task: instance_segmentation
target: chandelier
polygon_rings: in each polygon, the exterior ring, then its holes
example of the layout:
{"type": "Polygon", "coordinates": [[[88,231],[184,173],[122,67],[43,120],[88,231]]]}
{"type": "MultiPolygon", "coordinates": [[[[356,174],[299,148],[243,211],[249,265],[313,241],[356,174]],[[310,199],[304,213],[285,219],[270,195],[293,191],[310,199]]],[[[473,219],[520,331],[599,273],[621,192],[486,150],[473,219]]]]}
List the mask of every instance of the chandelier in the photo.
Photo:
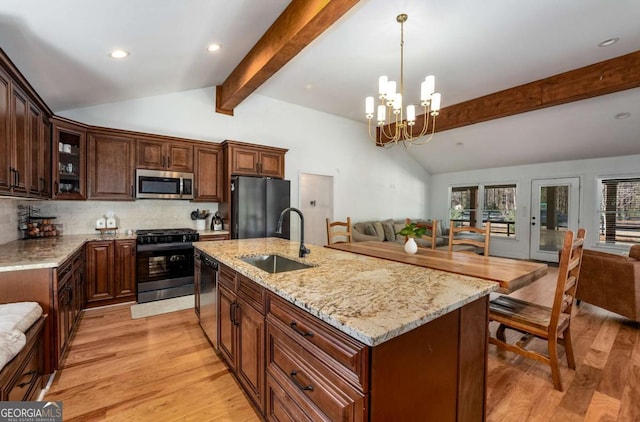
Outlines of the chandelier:
{"type": "Polygon", "coordinates": [[[424,145],[432,139],[435,129],[435,119],[440,110],[441,94],[435,92],[435,77],[431,75],[427,76],[421,84],[420,95],[420,105],[423,109],[422,127],[418,131],[416,125],[416,106],[412,104],[406,106],[406,116],[403,112],[404,88],[404,24],[408,19],[408,14],[399,14],[395,20],[400,23],[401,30],[400,45],[400,82],[398,92],[396,81],[389,81],[387,76],[379,76],[379,104],[377,108],[377,125],[378,129],[372,132],[372,122],[374,115],[374,96],[365,97],[365,111],[369,129],[369,136],[378,146],[391,147],[401,143],[406,147],[413,145],[424,145]]]}

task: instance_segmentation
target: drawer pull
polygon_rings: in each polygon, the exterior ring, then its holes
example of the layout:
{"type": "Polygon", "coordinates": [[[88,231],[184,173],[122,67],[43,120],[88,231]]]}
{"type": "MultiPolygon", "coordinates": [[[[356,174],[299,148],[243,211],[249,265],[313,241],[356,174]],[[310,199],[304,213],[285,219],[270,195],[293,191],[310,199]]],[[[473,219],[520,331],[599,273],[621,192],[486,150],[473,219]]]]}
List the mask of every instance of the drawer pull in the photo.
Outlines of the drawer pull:
{"type": "Polygon", "coordinates": [[[290,324],[290,326],[295,332],[304,337],[313,337],[314,335],[314,333],[310,331],[306,331],[302,330],[297,326],[297,322],[296,321],[292,321],[290,324]]]}
{"type": "Polygon", "coordinates": [[[298,381],[297,375],[297,371],[296,370],[292,370],[290,374],[291,378],[298,388],[304,391],[314,391],[314,387],[311,385],[304,385],[298,381]]]}
{"type": "Polygon", "coordinates": [[[21,383],[17,385],[19,388],[23,388],[26,386],[30,385],[33,381],[36,375],[37,375],[37,371],[35,369],[24,374],[23,377],[28,376],[30,376],[31,377],[29,381],[21,383]]]}

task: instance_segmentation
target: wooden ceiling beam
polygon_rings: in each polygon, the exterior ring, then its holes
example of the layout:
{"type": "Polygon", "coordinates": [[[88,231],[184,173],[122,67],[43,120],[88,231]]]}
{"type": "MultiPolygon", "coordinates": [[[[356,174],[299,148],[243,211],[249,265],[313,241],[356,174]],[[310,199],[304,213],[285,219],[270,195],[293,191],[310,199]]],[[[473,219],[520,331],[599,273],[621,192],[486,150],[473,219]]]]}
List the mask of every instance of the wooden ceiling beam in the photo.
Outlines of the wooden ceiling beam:
{"type": "Polygon", "coordinates": [[[222,85],[217,86],[216,93],[216,112],[233,115],[233,109],[238,105],[303,49],[354,6],[360,0],[293,0],[227,78],[222,85]]]}
{"type": "MultiPolygon", "coordinates": [[[[582,100],[629,89],[640,87],[640,50],[636,52],[559,74],[543,79],[442,108],[436,120],[435,132],[439,132],[500,118],[576,101],[582,100]]],[[[413,131],[418,134],[424,123],[424,114],[417,116],[413,131]]],[[[390,140],[379,136],[379,141],[383,144],[390,140]]]]}

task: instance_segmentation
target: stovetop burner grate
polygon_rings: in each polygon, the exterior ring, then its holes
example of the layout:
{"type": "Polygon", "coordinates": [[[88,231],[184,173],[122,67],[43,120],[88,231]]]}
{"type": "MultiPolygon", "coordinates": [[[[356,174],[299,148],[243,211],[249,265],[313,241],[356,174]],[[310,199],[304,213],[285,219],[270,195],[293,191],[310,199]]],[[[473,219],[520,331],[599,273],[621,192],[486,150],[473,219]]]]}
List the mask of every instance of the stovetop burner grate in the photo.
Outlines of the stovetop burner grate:
{"type": "Polygon", "coordinates": [[[196,234],[197,230],[186,228],[173,228],[171,229],[152,229],[136,230],[136,235],[143,236],[151,236],[156,235],[158,236],[167,235],[196,234]]]}

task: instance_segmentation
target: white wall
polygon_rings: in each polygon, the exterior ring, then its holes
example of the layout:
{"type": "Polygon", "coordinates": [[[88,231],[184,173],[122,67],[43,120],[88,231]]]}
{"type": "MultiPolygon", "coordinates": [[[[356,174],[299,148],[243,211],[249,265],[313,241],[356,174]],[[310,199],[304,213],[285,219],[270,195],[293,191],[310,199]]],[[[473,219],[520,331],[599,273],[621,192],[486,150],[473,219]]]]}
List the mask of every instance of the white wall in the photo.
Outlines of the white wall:
{"type": "MultiPolygon", "coordinates": [[[[426,216],[429,174],[410,157],[402,147],[386,150],[375,147],[368,138],[366,125],[347,119],[282,102],[255,93],[235,109],[233,117],[215,113],[215,88],[207,88],[66,111],[57,114],[86,124],[220,142],[226,139],[287,148],[285,175],[291,182],[292,206],[299,206],[298,184],[300,172],[334,176],[334,216],[351,216],[353,221],[375,218],[403,218],[407,216],[426,216]]],[[[297,219],[292,218],[292,239],[297,237],[297,219]]],[[[85,206],[91,207],[91,200],[85,206]]],[[[154,211],[162,213],[162,208],[154,211]]]]}
{"type": "Polygon", "coordinates": [[[452,186],[468,184],[517,183],[516,239],[492,238],[491,253],[493,255],[525,259],[529,257],[529,232],[531,201],[531,180],[536,179],[544,179],[568,177],[580,177],[580,209],[579,226],[587,228],[587,248],[602,247],[596,244],[598,238],[597,234],[599,205],[597,201],[598,188],[597,178],[605,176],[640,176],[640,154],[631,156],[570,161],[488,169],[472,171],[439,174],[430,176],[430,205],[429,214],[448,225],[448,189],[452,186]]]}

